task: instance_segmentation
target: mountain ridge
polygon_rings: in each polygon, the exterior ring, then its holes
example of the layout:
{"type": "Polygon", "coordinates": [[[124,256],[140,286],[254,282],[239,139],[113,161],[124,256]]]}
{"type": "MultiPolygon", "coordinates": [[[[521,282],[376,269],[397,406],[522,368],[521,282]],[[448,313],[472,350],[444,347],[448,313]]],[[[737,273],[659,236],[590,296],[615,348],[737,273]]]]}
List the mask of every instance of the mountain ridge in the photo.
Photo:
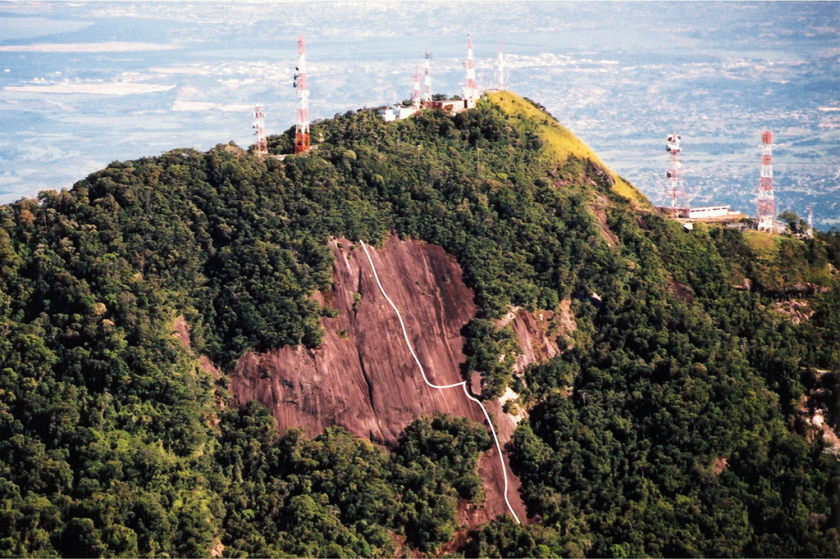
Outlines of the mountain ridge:
{"type": "MultiPolygon", "coordinates": [[[[621,182],[600,164],[557,149],[577,145],[539,107],[504,91],[505,106],[491,98],[456,116],[426,110],[405,121],[385,123],[371,110],[354,111],[312,125],[323,142],[309,155],[259,158],[228,145],[202,153],[187,149],[111,165],[66,190],[0,207],[0,476],[0,550],[9,555],[205,555],[388,556],[400,549],[432,555],[452,547],[475,556],[726,555],[837,555],[840,520],[840,465],[811,418],[837,418],[840,330],[838,276],[840,238],[819,233],[815,239],[773,237],[759,249],[749,235],[710,224],[689,232],[621,194],[621,182]],[[348,321],[355,312],[376,314],[343,239],[369,239],[384,264],[392,247],[437,256],[434,279],[422,288],[408,271],[385,274],[406,299],[434,286],[475,310],[454,321],[442,338],[454,343],[446,375],[470,382],[476,394],[491,404],[504,394],[507,411],[525,410],[506,448],[531,525],[519,526],[506,519],[465,527],[499,501],[478,475],[493,441],[483,425],[407,401],[415,411],[386,429],[389,453],[327,421],[280,433],[278,427],[297,427],[298,418],[285,423],[275,407],[297,366],[268,371],[252,356],[326,353],[360,335],[348,321]],[[778,311],[768,288],[806,280],[822,288],[802,299],[813,313],[797,323],[778,311]],[[531,313],[542,360],[523,364],[522,327],[498,322],[513,311],[531,313]],[[558,313],[576,326],[559,331],[540,325],[539,313],[558,313]],[[264,404],[231,399],[230,393],[262,392],[264,404]],[[190,347],[174,335],[172,324],[188,325],[190,347]],[[202,357],[219,366],[214,375],[202,357]]],[[[374,363],[358,367],[356,399],[377,400],[374,363]]],[[[269,140],[273,154],[288,149],[292,131],[269,140]]],[[[429,319],[416,327],[421,359],[426,338],[429,319]]],[[[433,317],[442,305],[413,305],[433,317]]],[[[498,425],[509,416],[496,409],[498,425]]]]}

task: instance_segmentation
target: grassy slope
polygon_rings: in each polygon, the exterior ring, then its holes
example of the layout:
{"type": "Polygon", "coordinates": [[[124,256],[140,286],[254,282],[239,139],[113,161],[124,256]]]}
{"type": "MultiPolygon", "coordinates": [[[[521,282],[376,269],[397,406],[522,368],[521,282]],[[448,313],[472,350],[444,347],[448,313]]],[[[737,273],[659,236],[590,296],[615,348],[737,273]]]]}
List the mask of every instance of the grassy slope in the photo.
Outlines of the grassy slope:
{"type": "MultiPolygon", "coordinates": [[[[522,120],[529,120],[537,125],[537,133],[549,154],[559,165],[571,157],[590,160],[606,168],[614,180],[613,191],[631,201],[636,210],[653,209],[650,201],[637,189],[607,167],[594,151],[572,133],[529,101],[509,91],[503,91],[487,94],[488,99],[499,106],[510,116],[522,120]]],[[[803,259],[808,250],[803,240],[746,230],[744,237],[746,244],[754,255],[758,275],[764,288],[778,288],[799,282],[808,282],[823,286],[830,284],[832,276],[824,262],[807,264],[803,259]]]]}
{"type": "Polygon", "coordinates": [[[514,93],[506,91],[487,94],[487,98],[499,106],[510,116],[522,119],[530,119],[538,124],[538,135],[550,153],[560,164],[571,156],[581,159],[588,159],[597,163],[607,169],[615,182],[613,190],[622,196],[632,201],[637,209],[650,209],[651,205],[648,199],[637,189],[612,171],[608,169],[594,151],[568,130],[555,120],[547,117],[540,109],[514,93]]]}
{"type": "Polygon", "coordinates": [[[787,235],[770,234],[756,231],[745,231],[743,237],[752,254],[754,268],[763,288],[777,289],[794,284],[805,282],[828,288],[831,283],[832,277],[824,247],[818,242],[808,241],[787,235]]]}

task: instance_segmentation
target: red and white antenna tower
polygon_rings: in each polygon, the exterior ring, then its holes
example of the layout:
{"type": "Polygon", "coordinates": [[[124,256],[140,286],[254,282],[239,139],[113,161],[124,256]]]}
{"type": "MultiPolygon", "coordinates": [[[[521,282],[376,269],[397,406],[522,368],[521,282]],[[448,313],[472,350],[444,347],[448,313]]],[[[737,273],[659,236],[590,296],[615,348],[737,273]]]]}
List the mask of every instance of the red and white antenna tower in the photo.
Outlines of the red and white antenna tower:
{"type": "Polygon", "coordinates": [[[773,185],[772,156],[771,143],[772,145],[772,132],[765,130],[762,134],[762,144],[761,167],[759,186],[757,214],[759,231],[773,231],[774,227],[775,217],[773,185]]]}
{"type": "Polygon", "coordinates": [[[669,134],[666,139],[666,149],[670,154],[670,169],[665,173],[669,181],[666,191],[666,199],[670,197],[671,205],[671,217],[674,218],[678,217],[678,209],[677,202],[680,197],[688,205],[685,199],[685,194],[683,186],[683,169],[680,160],[680,156],[681,150],[680,145],[681,137],[676,134],[669,134]]]}
{"type": "Polygon", "coordinates": [[[475,71],[471,36],[468,35],[468,43],[467,58],[465,62],[466,74],[463,95],[467,108],[474,107],[478,99],[479,95],[478,88],[475,81],[475,71]]]}
{"type": "Polygon", "coordinates": [[[299,62],[296,69],[295,80],[295,85],[299,102],[297,113],[296,131],[295,140],[295,154],[305,153],[310,150],[310,136],[309,119],[308,98],[309,94],[307,86],[305,59],[305,41],[302,33],[298,41],[299,53],[299,62]]]}
{"type": "Polygon", "coordinates": [[[413,106],[415,111],[420,109],[421,103],[421,92],[420,88],[419,67],[417,64],[415,68],[414,79],[414,83],[413,106]]]}
{"type": "Polygon", "coordinates": [[[255,145],[255,153],[259,155],[265,155],[268,153],[267,142],[264,132],[264,113],[262,104],[256,104],[254,111],[254,116],[255,120],[253,126],[255,129],[255,134],[257,137],[257,141],[255,145]]]}
{"type": "Polygon", "coordinates": [[[504,67],[503,50],[501,41],[499,47],[497,67],[498,79],[498,89],[501,91],[505,90],[504,67]]]}
{"type": "Polygon", "coordinates": [[[431,85],[430,70],[430,66],[431,54],[428,50],[425,53],[425,81],[424,79],[425,90],[423,100],[424,102],[428,103],[432,101],[431,85]]]}

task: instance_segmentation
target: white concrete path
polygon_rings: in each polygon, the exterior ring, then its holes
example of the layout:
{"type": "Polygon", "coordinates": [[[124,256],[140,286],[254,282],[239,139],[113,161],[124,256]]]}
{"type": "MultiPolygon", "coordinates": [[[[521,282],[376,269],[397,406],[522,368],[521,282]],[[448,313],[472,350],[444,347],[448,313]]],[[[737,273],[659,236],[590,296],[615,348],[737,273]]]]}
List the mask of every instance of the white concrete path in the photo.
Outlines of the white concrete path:
{"type": "Polygon", "coordinates": [[[426,384],[431,388],[440,389],[445,389],[458,387],[462,387],[467,398],[475,402],[481,407],[494,438],[501,462],[504,479],[504,495],[505,501],[510,512],[518,524],[520,521],[513,509],[508,499],[508,480],[502,450],[492,422],[486,409],[480,401],[469,394],[466,381],[442,386],[433,384],[427,377],[423,367],[418,358],[409,340],[404,322],[399,311],[396,306],[386,293],[380,281],[366,244],[362,241],[359,241],[366,254],[378,286],[380,291],[395,312],[401,325],[406,344],[418,367],[426,384]]]}

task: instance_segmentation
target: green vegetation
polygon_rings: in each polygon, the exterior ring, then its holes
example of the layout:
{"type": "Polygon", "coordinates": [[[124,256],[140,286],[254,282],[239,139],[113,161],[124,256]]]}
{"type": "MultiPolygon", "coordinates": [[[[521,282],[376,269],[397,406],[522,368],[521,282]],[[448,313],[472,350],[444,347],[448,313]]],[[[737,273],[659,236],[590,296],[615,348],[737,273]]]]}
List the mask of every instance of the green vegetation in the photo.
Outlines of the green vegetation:
{"type": "Polygon", "coordinates": [[[493,398],[500,397],[513,378],[513,365],[515,361],[515,353],[519,351],[518,341],[514,333],[509,329],[500,329],[495,326],[494,322],[486,319],[473,319],[464,328],[462,332],[467,339],[464,349],[467,359],[463,365],[465,379],[470,377],[473,371],[479,371],[484,377],[483,396],[493,398]]]}
{"type": "Polygon", "coordinates": [[[732,240],[734,251],[730,258],[736,261],[745,277],[754,277],[758,288],[765,291],[782,291],[801,288],[801,284],[813,284],[817,287],[825,288],[831,285],[832,275],[827,266],[830,258],[825,240],[801,239],[786,235],[779,235],[747,231],[742,239],[732,240]]]}
{"type": "MultiPolygon", "coordinates": [[[[803,395],[808,389],[804,366],[839,370],[840,347],[832,326],[826,328],[823,315],[837,316],[837,279],[826,296],[811,299],[817,313],[811,321],[797,326],[767,310],[770,302],[765,295],[735,290],[733,278],[744,273],[757,285],[773,266],[758,261],[740,233],[720,227],[700,227],[688,234],[676,223],[647,216],[644,235],[630,224],[630,216],[614,212],[610,226],[622,241],[622,256],[638,263],[644,274],[628,274],[612,291],[601,294],[605,303],[592,317],[595,327],[591,349],[572,351],[528,372],[532,406],[529,424],[515,433],[516,465],[533,507],[559,533],[542,536],[556,555],[681,556],[737,555],[764,556],[829,556],[837,554],[839,472],[837,457],[789,430],[803,395]],[[568,379],[571,396],[558,389],[560,379],[568,379]],[[683,289],[668,291],[673,281],[683,289]]],[[[807,241],[788,264],[800,269],[826,268],[826,245],[807,241]]],[[[780,251],[801,241],[785,239],[776,245],[780,251]]],[[[590,313],[578,306],[578,314],[590,313]]]]}
{"type": "Polygon", "coordinates": [[[458,497],[479,503],[482,497],[480,481],[475,473],[479,452],[490,447],[490,436],[485,429],[466,420],[443,416],[421,418],[409,426],[392,456],[363,440],[357,439],[341,428],[330,428],[313,440],[307,440],[300,432],[292,430],[281,436],[271,415],[262,405],[251,404],[247,410],[230,412],[223,418],[219,449],[216,457],[225,485],[219,491],[226,506],[221,526],[227,548],[225,554],[231,556],[369,557],[394,555],[396,533],[420,550],[431,551],[451,538],[456,526],[455,507],[458,497]]]}
{"type": "MultiPolygon", "coordinates": [[[[574,349],[526,371],[521,399],[530,411],[514,436],[513,459],[527,505],[543,524],[524,528],[504,520],[471,532],[462,552],[475,555],[526,556],[680,555],[838,556],[840,465],[821,437],[802,428],[797,409],[811,389],[836,390],[827,410],[835,415],[840,357],[840,283],[840,236],[820,234],[814,240],[748,235],[716,226],[698,226],[691,233],[646,211],[644,198],[605,168],[587,148],[533,104],[506,91],[455,117],[427,110],[410,119],[386,124],[372,111],[351,112],[313,125],[313,138],[324,138],[310,155],[259,158],[226,144],[209,151],[175,150],[159,157],[114,163],[64,191],[0,208],[0,556],[209,555],[387,556],[407,550],[434,553],[455,534],[457,499],[483,501],[475,461],[491,442],[485,429],[451,417],[422,418],[410,426],[390,454],[335,428],[311,440],[298,432],[278,433],[268,411],[257,405],[230,410],[224,377],[217,382],[199,367],[194,354],[205,354],[227,371],[245,351],[322,341],[319,317],[330,314],[309,297],[333,281],[329,237],[382,241],[390,232],[440,245],[458,259],[481,312],[465,329],[466,374],[484,374],[484,396],[498,395],[512,380],[513,337],[493,324],[513,306],[551,310],[570,297],[577,326],[574,349]],[[797,325],[773,310],[776,297],[807,297],[811,318],[797,325]],[[182,346],[170,330],[179,315],[191,325],[192,350],[182,346]],[[597,203],[618,243],[609,246],[591,209],[597,203]]],[[[291,131],[268,140],[274,154],[291,151],[291,131]]]]}
{"type": "MultiPolygon", "coordinates": [[[[544,144],[546,155],[556,163],[562,164],[572,159],[591,161],[604,168],[603,163],[595,153],[568,130],[547,114],[545,108],[540,105],[511,93],[503,91],[489,94],[488,98],[495,104],[499,106],[509,115],[528,122],[536,127],[537,134],[544,144]]],[[[643,194],[623,179],[611,171],[607,170],[613,181],[611,187],[613,191],[625,198],[632,201],[637,208],[651,209],[651,205],[643,194]]]]}

